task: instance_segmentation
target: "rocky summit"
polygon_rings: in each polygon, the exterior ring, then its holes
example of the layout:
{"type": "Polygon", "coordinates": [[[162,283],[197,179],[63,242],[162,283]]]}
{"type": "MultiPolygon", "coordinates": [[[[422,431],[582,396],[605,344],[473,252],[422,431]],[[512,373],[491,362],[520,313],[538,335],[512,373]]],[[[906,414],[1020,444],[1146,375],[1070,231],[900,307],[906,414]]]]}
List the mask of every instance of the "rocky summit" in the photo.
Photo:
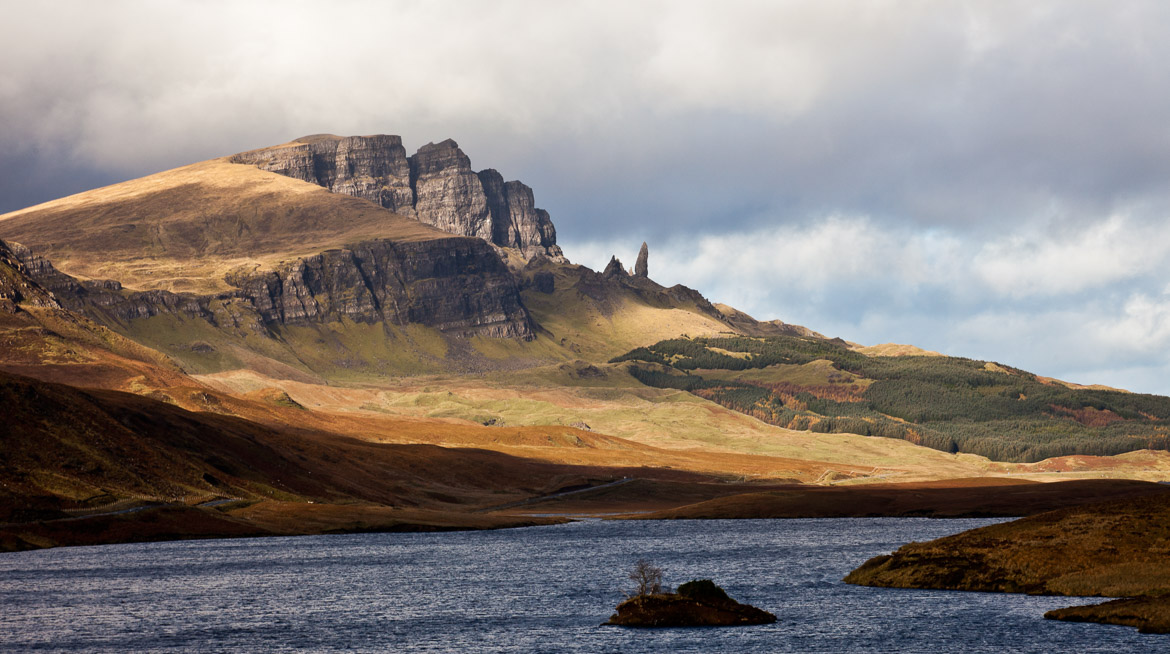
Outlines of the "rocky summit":
{"type": "Polygon", "coordinates": [[[236,154],[229,159],[234,163],[247,164],[324,187],[333,192],[367,199],[401,215],[408,216],[452,234],[477,237],[498,246],[520,250],[527,258],[539,254],[560,259],[563,253],[556,243],[555,229],[548,212],[535,207],[532,189],[519,181],[506,181],[494,168],[476,172],[471,168],[470,159],[452,139],[425,145],[414,155],[408,157],[399,136],[385,135],[340,137],[329,135],[313,135],[283,145],[236,154]]]}

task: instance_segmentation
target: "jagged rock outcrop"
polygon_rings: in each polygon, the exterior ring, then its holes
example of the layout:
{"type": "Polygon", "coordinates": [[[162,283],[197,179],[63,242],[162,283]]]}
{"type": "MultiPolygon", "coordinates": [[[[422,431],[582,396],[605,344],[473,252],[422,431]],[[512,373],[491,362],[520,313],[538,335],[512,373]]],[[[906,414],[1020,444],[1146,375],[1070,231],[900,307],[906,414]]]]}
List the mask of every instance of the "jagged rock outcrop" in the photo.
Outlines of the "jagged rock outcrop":
{"type": "Polygon", "coordinates": [[[648,277],[648,246],[646,242],[643,242],[639,251],[635,266],[634,273],[636,277],[648,277]]]}
{"type": "Polygon", "coordinates": [[[430,143],[422,147],[410,160],[417,219],[450,233],[477,237],[491,242],[494,230],[486,196],[478,175],[471,169],[470,160],[452,139],[436,144],[430,143]]]}
{"type": "Polygon", "coordinates": [[[513,277],[488,245],[476,239],[445,239],[413,242],[370,241],[300,259],[277,271],[229,278],[268,323],[318,322],[346,318],[359,322],[384,321],[396,324],[419,323],[462,335],[532,338],[532,327],[513,277]]]}
{"type": "Polygon", "coordinates": [[[63,306],[103,322],[126,322],[168,313],[188,318],[201,318],[214,325],[230,320],[235,328],[251,326],[254,331],[263,331],[266,325],[294,325],[347,319],[357,322],[419,323],[454,335],[533,338],[532,321],[522,303],[515,280],[489,245],[477,239],[456,237],[413,242],[369,241],[295,260],[276,271],[229,274],[227,281],[238,290],[212,295],[179,294],[161,290],[129,293],[116,281],[79,281],[55,269],[47,260],[24,248],[14,247],[13,252],[35,282],[48,289],[63,306]]]}
{"type": "Polygon", "coordinates": [[[329,135],[317,135],[302,138],[287,145],[242,153],[232,157],[232,162],[252,164],[262,169],[323,186],[334,192],[367,199],[402,215],[414,215],[414,192],[411,185],[411,167],[399,136],[389,135],[361,136],[340,138],[329,135]]]}
{"type": "Polygon", "coordinates": [[[493,226],[492,242],[497,245],[519,249],[529,257],[541,254],[560,257],[560,250],[556,243],[555,227],[546,211],[535,207],[533,189],[518,181],[504,182],[502,176],[495,169],[487,169],[478,173],[486,196],[493,226]]]}
{"type": "MultiPolygon", "coordinates": [[[[563,288],[573,288],[581,298],[586,298],[604,315],[609,315],[620,308],[626,300],[633,299],[648,306],[666,309],[685,307],[723,323],[723,314],[698,291],[680,284],[669,287],[665,287],[648,278],[629,275],[615,255],[602,272],[596,272],[584,266],[572,265],[558,267],[558,276],[563,277],[563,288]]],[[[525,288],[535,287],[539,283],[537,277],[543,272],[549,272],[540,263],[529,265],[524,274],[525,288]]],[[[549,292],[562,288],[562,282],[554,279],[549,292]]]]}
{"type": "Polygon", "coordinates": [[[628,277],[629,275],[615,255],[614,255],[603,271],[602,276],[606,278],[615,278],[628,277]]]}
{"type": "Polygon", "coordinates": [[[527,258],[540,254],[563,260],[553,224],[547,212],[535,207],[532,189],[518,181],[505,181],[497,171],[488,169],[476,173],[472,170],[469,157],[451,139],[425,145],[413,156],[407,158],[400,137],[388,135],[344,137],[316,135],[296,140],[286,145],[236,154],[229,161],[251,165],[328,188],[332,191],[371,200],[397,213],[410,216],[449,233],[480,238],[497,246],[519,249],[527,258]]]}
{"type": "Polygon", "coordinates": [[[19,312],[21,304],[54,308],[62,308],[49,291],[33,280],[29,267],[21,260],[16,250],[25,250],[21,246],[0,240],[0,312],[9,314],[19,312]]]}

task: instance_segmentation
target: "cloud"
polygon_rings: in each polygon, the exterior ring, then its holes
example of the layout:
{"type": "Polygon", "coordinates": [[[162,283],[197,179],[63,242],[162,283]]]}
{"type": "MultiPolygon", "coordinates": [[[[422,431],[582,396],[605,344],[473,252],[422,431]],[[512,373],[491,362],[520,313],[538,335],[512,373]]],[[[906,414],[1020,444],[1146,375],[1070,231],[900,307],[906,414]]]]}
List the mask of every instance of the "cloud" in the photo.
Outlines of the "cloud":
{"type": "Polygon", "coordinates": [[[1000,293],[1015,297],[1067,294],[1111,286],[1117,282],[1147,274],[1162,267],[1170,256],[1170,224],[1136,224],[1122,216],[1114,215],[1105,220],[1068,233],[1034,233],[1027,236],[1016,236],[983,245],[975,266],[975,274],[1000,293]]]}

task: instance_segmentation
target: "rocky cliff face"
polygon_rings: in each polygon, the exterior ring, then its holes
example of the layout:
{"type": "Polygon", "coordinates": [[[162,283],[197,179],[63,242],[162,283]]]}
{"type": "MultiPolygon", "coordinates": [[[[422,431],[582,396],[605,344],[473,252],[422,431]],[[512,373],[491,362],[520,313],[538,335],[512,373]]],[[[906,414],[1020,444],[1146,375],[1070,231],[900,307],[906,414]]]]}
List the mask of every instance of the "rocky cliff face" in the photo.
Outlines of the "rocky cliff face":
{"type": "Polygon", "coordinates": [[[414,215],[414,197],[410,177],[410,165],[400,138],[390,134],[365,137],[351,137],[313,136],[300,139],[288,145],[242,153],[232,157],[232,162],[252,164],[267,170],[322,186],[334,192],[367,199],[402,215],[414,215]]]}
{"type": "Polygon", "coordinates": [[[235,328],[251,326],[258,333],[271,326],[332,322],[343,319],[366,323],[383,321],[399,325],[419,323],[453,335],[533,338],[531,319],[522,304],[515,280],[489,245],[475,238],[452,238],[413,242],[370,241],[296,260],[275,271],[231,275],[227,281],[238,290],[214,295],[177,294],[166,291],[128,292],[116,281],[79,281],[55,269],[47,260],[15,244],[12,251],[32,280],[52,293],[63,306],[102,321],[122,323],[166,313],[189,318],[201,318],[214,325],[229,319],[235,328]]]}
{"type": "Polygon", "coordinates": [[[415,193],[415,209],[419,220],[447,232],[476,237],[493,242],[494,227],[486,196],[479,178],[470,166],[470,160],[451,139],[441,143],[424,145],[411,159],[411,176],[415,193]]]}
{"type": "Polygon", "coordinates": [[[496,255],[483,241],[468,238],[399,243],[382,240],[364,242],[345,249],[331,250],[296,261],[276,271],[229,278],[267,323],[321,322],[346,318],[359,322],[385,321],[396,324],[418,323],[461,335],[532,338],[531,324],[512,276],[496,255]]]}
{"type": "Polygon", "coordinates": [[[427,144],[411,157],[407,157],[399,136],[388,135],[343,137],[318,135],[303,138],[286,145],[242,153],[231,157],[231,162],[247,164],[325,187],[335,192],[368,199],[402,215],[414,216],[421,221],[453,234],[477,237],[501,247],[516,248],[529,257],[539,254],[560,259],[563,255],[556,243],[555,229],[547,212],[535,208],[532,189],[517,181],[505,182],[497,171],[489,169],[477,173],[472,170],[469,159],[453,140],[427,144]]]}
{"type": "Polygon", "coordinates": [[[24,249],[17,245],[15,248],[0,239],[0,313],[17,313],[21,304],[45,307],[60,308],[59,303],[52,297],[51,293],[34,280],[28,267],[19,257],[14,248],[24,249]]]}

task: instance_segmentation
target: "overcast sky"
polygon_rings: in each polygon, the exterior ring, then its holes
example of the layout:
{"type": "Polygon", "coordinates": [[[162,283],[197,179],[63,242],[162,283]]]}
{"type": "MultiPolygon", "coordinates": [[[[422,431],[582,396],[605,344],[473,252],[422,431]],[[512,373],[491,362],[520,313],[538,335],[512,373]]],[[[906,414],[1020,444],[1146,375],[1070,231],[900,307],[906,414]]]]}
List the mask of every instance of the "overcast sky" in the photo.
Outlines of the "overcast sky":
{"type": "Polygon", "coordinates": [[[448,2],[0,1],[0,212],[199,160],[316,134],[401,134],[409,150],[450,137],[459,142],[477,169],[493,167],[534,187],[538,206],[549,209],[568,258],[600,269],[614,252],[630,267],[641,241],[649,241],[651,277],[667,285],[681,282],[763,319],[776,318],[861,343],[905,342],[955,355],[995,360],[1065,379],[1170,395],[1170,2],[1041,2],[897,2],[448,2]]]}

